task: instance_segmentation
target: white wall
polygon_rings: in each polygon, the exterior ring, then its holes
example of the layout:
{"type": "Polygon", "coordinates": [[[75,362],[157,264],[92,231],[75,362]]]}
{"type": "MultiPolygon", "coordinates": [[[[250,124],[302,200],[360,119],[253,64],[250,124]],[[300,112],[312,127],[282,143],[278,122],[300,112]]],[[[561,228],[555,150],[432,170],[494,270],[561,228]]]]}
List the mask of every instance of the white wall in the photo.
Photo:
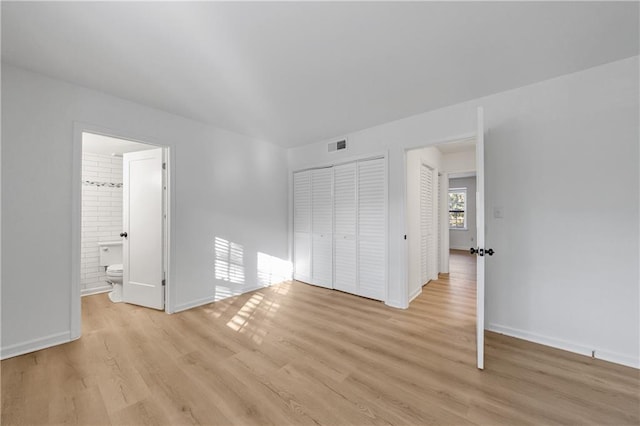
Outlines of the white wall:
{"type": "Polygon", "coordinates": [[[82,154],[82,178],[81,243],[81,290],[83,295],[87,295],[110,290],[111,286],[106,281],[106,270],[104,266],[99,266],[99,259],[100,255],[98,242],[121,240],[119,235],[122,230],[122,186],[123,179],[122,164],[122,157],[114,157],[86,152],[82,154]],[[105,183],[108,185],[100,186],[86,182],[105,183]]]}
{"type": "Polygon", "coordinates": [[[114,97],[52,79],[10,66],[2,66],[2,357],[70,340],[72,215],[72,185],[81,185],[72,178],[73,165],[74,123],[88,123],[140,141],[169,146],[173,155],[172,220],[173,267],[171,271],[172,310],[182,309],[254,288],[265,282],[265,272],[258,271],[259,257],[261,268],[268,268],[270,258],[287,260],[287,171],[286,152],[279,147],[114,97]],[[242,245],[243,279],[238,283],[215,278],[215,237],[242,245]]]}
{"type": "Polygon", "coordinates": [[[458,172],[468,172],[476,170],[476,165],[475,150],[470,150],[468,151],[457,152],[451,153],[447,153],[442,156],[442,167],[444,171],[449,173],[458,172]]]}
{"type": "MultiPolygon", "coordinates": [[[[419,295],[424,284],[421,277],[421,258],[423,254],[421,251],[421,228],[420,224],[421,208],[420,192],[421,188],[421,164],[426,164],[438,170],[440,169],[442,156],[439,150],[434,147],[425,147],[427,148],[411,150],[406,153],[407,168],[407,224],[408,278],[409,298],[410,300],[419,295]]],[[[434,252],[437,253],[437,246],[434,252]]]]}
{"type": "Polygon", "coordinates": [[[387,150],[389,162],[389,305],[403,307],[408,305],[404,193],[405,180],[404,149],[460,138],[474,132],[477,105],[485,107],[486,127],[486,199],[487,213],[498,207],[504,208],[504,219],[493,219],[493,213],[487,214],[487,245],[497,252],[487,263],[487,291],[486,322],[488,328],[584,353],[595,349],[596,356],[640,367],[639,335],[638,162],[638,56],[587,70],[349,134],[349,147],[346,153],[327,153],[326,141],[289,150],[289,169],[333,161],[341,155],[355,156],[387,150]],[[565,203],[568,188],[575,188],[572,203],[565,203]],[[620,215],[620,200],[625,198],[624,214],[620,215]]]}
{"type": "Polygon", "coordinates": [[[475,241],[477,233],[476,224],[476,177],[465,178],[449,179],[449,188],[467,188],[467,209],[466,213],[467,229],[449,229],[450,241],[450,249],[466,250],[475,245],[475,241]]]}

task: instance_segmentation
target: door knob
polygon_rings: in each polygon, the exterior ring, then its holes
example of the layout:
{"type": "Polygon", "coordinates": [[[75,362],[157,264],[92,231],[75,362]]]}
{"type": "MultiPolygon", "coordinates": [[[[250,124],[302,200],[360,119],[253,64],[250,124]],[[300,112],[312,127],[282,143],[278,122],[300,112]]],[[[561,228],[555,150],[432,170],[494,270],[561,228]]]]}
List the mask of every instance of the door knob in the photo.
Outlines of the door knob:
{"type": "Polygon", "coordinates": [[[474,247],[470,248],[470,254],[476,254],[480,256],[484,256],[485,252],[486,251],[482,248],[472,248],[474,247]]]}
{"type": "Polygon", "coordinates": [[[120,232],[120,237],[128,238],[126,237],[128,236],[127,232],[122,232],[121,234],[120,232]]]}
{"type": "Polygon", "coordinates": [[[470,248],[470,254],[477,254],[480,256],[484,256],[485,254],[491,256],[496,252],[494,250],[490,248],[490,249],[475,248],[471,247],[473,248],[470,248]]]}

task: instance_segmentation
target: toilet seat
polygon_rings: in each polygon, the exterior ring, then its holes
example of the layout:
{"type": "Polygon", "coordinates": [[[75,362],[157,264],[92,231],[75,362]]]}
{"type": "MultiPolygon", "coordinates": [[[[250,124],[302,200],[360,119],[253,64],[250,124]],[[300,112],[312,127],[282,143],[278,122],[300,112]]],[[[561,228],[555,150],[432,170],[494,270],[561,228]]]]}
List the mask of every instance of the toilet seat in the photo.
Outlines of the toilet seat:
{"type": "Polygon", "coordinates": [[[108,266],[106,272],[108,276],[117,277],[122,277],[123,273],[123,264],[115,264],[108,266]]]}

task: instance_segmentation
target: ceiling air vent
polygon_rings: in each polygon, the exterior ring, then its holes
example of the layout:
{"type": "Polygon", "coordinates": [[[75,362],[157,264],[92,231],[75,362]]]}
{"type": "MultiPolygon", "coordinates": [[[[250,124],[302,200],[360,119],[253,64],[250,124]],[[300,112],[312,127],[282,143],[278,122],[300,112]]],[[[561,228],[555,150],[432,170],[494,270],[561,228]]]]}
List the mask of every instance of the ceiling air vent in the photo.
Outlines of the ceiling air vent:
{"type": "Polygon", "coordinates": [[[346,149],[347,142],[346,139],[334,142],[328,144],[328,152],[333,152],[346,149]]]}

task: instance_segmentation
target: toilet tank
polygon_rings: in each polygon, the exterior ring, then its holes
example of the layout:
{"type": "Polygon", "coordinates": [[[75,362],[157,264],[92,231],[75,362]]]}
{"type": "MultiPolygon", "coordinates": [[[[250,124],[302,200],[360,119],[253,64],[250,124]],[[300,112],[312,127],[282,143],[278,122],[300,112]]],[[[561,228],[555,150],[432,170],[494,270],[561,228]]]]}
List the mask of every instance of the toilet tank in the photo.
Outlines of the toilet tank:
{"type": "Polygon", "coordinates": [[[99,266],[107,266],[115,264],[123,264],[122,241],[106,241],[98,243],[99,249],[99,266]]]}

